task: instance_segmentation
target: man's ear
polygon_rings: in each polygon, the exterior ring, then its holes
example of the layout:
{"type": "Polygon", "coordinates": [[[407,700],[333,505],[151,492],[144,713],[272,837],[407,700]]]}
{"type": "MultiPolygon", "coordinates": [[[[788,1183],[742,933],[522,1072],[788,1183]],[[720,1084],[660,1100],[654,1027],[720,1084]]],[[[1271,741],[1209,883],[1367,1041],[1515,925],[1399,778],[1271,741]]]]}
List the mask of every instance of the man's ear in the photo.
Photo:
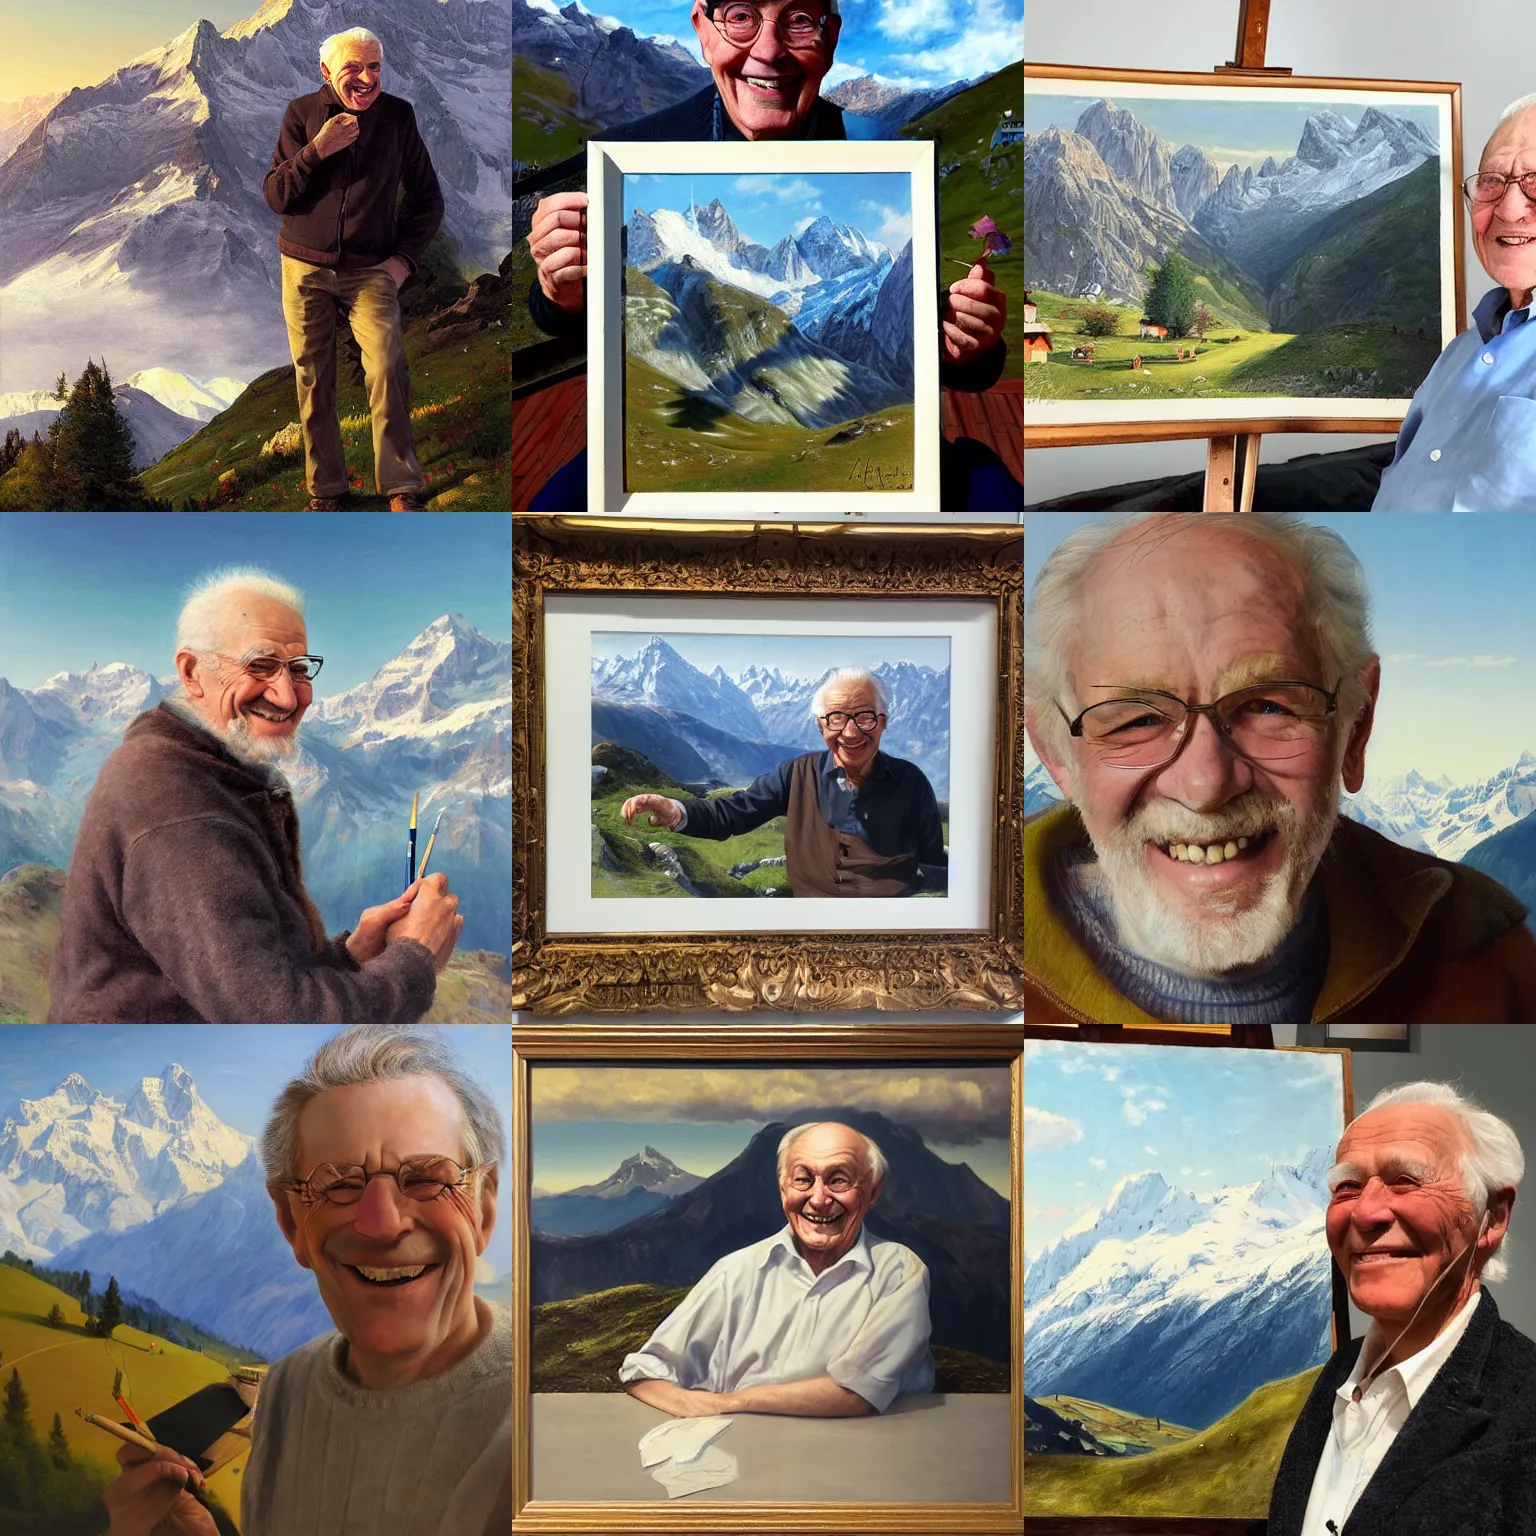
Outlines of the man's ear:
{"type": "Polygon", "coordinates": [[[1359,673],[1360,680],[1366,694],[1364,705],[1350,727],[1341,765],[1341,774],[1344,787],[1351,794],[1358,792],[1363,785],[1365,765],[1365,751],[1374,721],[1374,710],[1379,691],[1380,677],[1380,658],[1373,655],[1359,673]]]}
{"type": "Polygon", "coordinates": [[[179,650],[175,657],[175,669],[186,692],[192,697],[199,698],[203,697],[204,691],[201,680],[195,676],[198,663],[197,653],[187,650],[179,650]]]}
{"type": "Polygon", "coordinates": [[[307,1270],[312,1268],[307,1252],[307,1245],[299,1223],[294,1214],[288,1192],[269,1187],[268,1192],[275,1210],[278,1224],[285,1238],[293,1250],[296,1261],[307,1270]]]}
{"type": "Polygon", "coordinates": [[[326,63],[321,60],[320,67],[322,78],[327,85],[334,86],[333,77],[326,63]]]}
{"type": "Polygon", "coordinates": [[[1045,766],[1066,800],[1073,801],[1071,766],[1067,759],[1058,754],[1053,734],[1037,728],[1037,722],[1034,716],[1026,715],[1026,728],[1030,741],[1036,754],[1045,766]]]}

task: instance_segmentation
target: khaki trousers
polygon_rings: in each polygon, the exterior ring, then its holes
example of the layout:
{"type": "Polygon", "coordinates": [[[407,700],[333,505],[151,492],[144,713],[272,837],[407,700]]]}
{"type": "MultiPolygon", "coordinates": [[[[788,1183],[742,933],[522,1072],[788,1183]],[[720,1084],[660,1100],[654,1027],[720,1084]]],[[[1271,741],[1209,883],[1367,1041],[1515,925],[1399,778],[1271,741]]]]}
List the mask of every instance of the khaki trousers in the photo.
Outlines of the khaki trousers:
{"type": "Polygon", "coordinates": [[[311,496],[340,497],[348,491],[346,460],[336,408],[336,353],[337,305],[344,307],[361,350],[370,406],[377,491],[384,495],[421,492],[424,477],[414,451],[409,409],[409,377],[394,278],[382,267],[343,271],[311,264],[285,255],[281,256],[283,310],[295,371],[308,486],[311,496]]]}

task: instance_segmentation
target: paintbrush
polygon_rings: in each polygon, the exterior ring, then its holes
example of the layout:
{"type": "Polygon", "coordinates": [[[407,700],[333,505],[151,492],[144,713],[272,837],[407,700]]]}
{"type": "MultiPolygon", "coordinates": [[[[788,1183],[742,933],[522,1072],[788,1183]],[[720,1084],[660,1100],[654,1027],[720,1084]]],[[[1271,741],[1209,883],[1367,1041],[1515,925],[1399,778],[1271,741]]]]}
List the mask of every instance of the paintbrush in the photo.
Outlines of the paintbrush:
{"type": "Polygon", "coordinates": [[[113,1422],[77,1407],[76,1414],[86,1422],[107,1432],[127,1443],[152,1452],[160,1450],[159,1444],[147,1435],[128,1429],[113,1422]]]}
{"type": "Polygon", "coordinates": [[[438,816],[428,840],[420,867],[420,874],[424,879],[437,833],[444,812],[441,807],[438,816]]]}
{"type": "Polygon", "coordinates": [[[415,882],[416,875],[416,853],[417,819],[419,792],[415,792],[413,796],[409,828],[408,849],[408,886],[415,882]]]}

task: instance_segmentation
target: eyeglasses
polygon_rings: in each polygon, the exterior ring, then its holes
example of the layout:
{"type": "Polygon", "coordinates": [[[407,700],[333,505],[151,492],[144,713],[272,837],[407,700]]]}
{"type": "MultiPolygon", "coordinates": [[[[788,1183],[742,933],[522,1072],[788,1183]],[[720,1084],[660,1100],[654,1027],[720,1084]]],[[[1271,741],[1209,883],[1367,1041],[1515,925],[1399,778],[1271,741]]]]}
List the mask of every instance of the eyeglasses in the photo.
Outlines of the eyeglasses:
{"type": "Polygon", "coordinates": [[[350,1206],[361,1200],[369,1180],[382,1176],[393,1178],[402,1194],[412,1200],[425,1203],[438,1198],[445,1189],[463,1187],[472,1174],[487,1165],[462,1166],[446,1156],[433,1155],[404,1160],[397,1168],[368,1172],[359,1165],[320,1164],[306,1177],[279,1186],[299,1195],[306,1206],[325,1201],[338,1206],[350,1206]]]}
{"type": "Polygon", "coordinates": [[[860,731],[867,733],[873,731],[880,720],[886,718],[883,714],[870,711],[863,711],[850,715],[840,711],[833,711],[817,718],[834,734],[841,732],[850,718],[860,731]]]}
{"type": "MultiPolygon", "coordinates": [[[[765,19],[758,6],[745,0],[729,0],[723,5],[718,5],[718,0],[713,0],[706,8],[705,15],[727,39],[736,45],[747,45],[755,40],[765,19]]],[[[792,47],[813,46],[821,41],[828,25],[828,16],[801,6],[779,16],[776,23],[780,36],[792,47]]]]}
{"type": "Polygon", "coordinates": [[[1157,690],[1141,690],[1090,706],[1068,722],[1070,735],[1084,739],[1108,767],[1146,770],[1171,763],[1182,748],[1194,715],[1207,714],[1222,737],[1241,755],[1261,763],[1297,757],[1316,747],[1337,704],[1337,693],[1306,682],[1276,681],[1233,691],[1209,705],[1196,705],[1157,690]]]}
{"type": "Polygon", "coordinates": [[[1468,200],[1474,203],[1492,204],[1502,200],[1508,185],[1516,183],[1528,201],[1536,202],[1536,171],[1531,171],[1518,176],[1508,176],[1492,173],[1478,173],[1468,177],[1462,183],[1463,191],[1468,200]]]}
{"type": "Polygon", "coordinates": [[[312,682],[323,665],[323,658],[316,655],[303,655],[285,660],[269,655],[259,655],[244,659],[216,652],[221,657],[235,662],[241,669],[260,681],[271,681],[285,664],[294,682],[312,682]]]}

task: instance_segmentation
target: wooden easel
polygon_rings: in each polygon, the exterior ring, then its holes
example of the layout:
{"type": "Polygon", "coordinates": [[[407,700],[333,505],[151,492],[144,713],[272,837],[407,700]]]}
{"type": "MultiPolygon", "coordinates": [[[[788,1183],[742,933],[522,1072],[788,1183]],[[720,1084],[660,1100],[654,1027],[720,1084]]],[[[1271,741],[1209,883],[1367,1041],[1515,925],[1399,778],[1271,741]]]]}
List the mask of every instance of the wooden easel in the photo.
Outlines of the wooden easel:
{"type": "MultiPolygon", "coordinates": [[[[1261,433],[1224,434],[1209,438],[1203,505],[1204,511],[1252,511],[1261,433]],[[1238,469],[1239,444],[1241,448],[1241,474],[1239,480],[1238,469]]],[[[1269,77],[1292,74],[1289,67],[1264,66],[1270,0],[1240,0],[1236,57],[1226,65],[1217,67],[1215,73],[1269,77]]]]}

